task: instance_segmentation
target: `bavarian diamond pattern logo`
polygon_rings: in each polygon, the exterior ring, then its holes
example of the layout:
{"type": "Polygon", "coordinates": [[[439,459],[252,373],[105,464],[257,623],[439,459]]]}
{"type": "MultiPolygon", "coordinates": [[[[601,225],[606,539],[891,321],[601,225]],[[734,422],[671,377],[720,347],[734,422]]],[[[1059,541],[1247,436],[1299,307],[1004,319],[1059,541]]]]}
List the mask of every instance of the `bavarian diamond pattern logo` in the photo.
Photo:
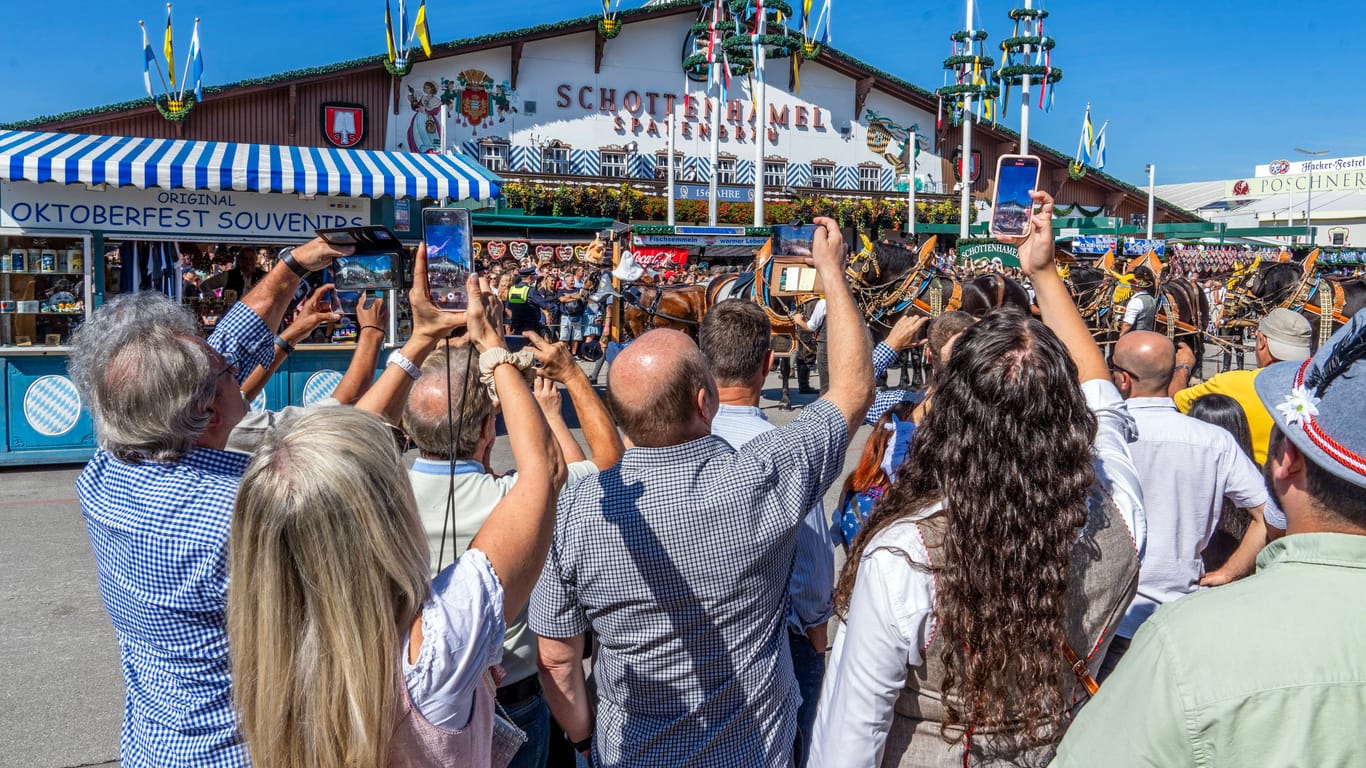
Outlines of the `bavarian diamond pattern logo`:
{"type": "Polygon", "coordinates": [[[303,393],[303,402],[305,406],[314,404],[330,396],[342,379],[342,374],[336,370],[326,369],[315,372],[309,377],[304,386],[303,393]]]}
{"type": "Polygon", "coordinates": [[[50,375],[38,378],[28,387],[23,400],[23,412],[30,426],[38,433],[49,437],[63,435],[75,427],[81,413],[81,400],[74,384],[64,376],[50,375]]]}

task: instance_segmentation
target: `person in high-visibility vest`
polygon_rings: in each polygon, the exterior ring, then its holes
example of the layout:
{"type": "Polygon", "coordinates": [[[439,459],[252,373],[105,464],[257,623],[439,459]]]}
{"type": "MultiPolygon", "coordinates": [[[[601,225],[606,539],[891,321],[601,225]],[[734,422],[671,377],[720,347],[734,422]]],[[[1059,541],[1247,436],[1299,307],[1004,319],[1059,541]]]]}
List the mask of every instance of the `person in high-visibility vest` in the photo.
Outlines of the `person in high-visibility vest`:
{"type": "Polygon", "coordinates": [[[508,288],[507,305],[511,333],[520,334],[526,331],[538,331],[541,325],[542,296],[527,280],[536,274],[535,267],[526,267],[517,272],[512,285],[508,288]]]}

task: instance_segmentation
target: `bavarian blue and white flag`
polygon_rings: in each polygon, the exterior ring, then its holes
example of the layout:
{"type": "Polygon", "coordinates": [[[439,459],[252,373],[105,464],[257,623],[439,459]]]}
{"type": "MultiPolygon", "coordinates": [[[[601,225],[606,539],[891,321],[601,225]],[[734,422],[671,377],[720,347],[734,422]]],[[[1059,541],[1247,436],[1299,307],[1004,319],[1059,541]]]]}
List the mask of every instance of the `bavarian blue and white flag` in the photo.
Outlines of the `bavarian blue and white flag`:
{"type": "Polygon", "coordinates": [[[1105,164],[1105,131],[1108,126],[1108,120],[1102,126],[1096,138],[1095,147],[1093,153],[1093,164],[1096,169],[1103,169],[1105,164]]]}
{"type": "Polygon", "coordinates": [[[193,84],[194,95],[197,101],[202,101],[202,81],[203,67],[202,54],[198,32],[198,20],[196,20],[191,39],[189,56],[190,64],[190,76],[188,82],[193,84]]]}
{"type": "Polygon", "coordinates": [[[155,60],[155,54],[150,44],[145,25],[142,29],[144,56],[144,73],[143,75],[145,87],[149,97],[155,100],[156,96],[153,90],[150,71],[151,67],[155,60]]]}

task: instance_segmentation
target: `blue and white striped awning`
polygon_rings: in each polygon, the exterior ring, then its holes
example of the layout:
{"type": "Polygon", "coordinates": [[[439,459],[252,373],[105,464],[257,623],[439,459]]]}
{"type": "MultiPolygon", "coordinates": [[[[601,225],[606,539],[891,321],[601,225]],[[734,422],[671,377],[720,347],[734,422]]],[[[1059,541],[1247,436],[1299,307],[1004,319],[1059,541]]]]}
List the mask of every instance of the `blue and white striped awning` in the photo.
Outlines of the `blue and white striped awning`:
{"type": "Polygon", "coordinates": [[[98,184],[145,189],[276,192],[327,196],[456,199],[487,199],[499,196],[501,179],[468,157],[459,154],[437,155],[306,147],[0,130],[0,178],[15,181],[98,184]]]}

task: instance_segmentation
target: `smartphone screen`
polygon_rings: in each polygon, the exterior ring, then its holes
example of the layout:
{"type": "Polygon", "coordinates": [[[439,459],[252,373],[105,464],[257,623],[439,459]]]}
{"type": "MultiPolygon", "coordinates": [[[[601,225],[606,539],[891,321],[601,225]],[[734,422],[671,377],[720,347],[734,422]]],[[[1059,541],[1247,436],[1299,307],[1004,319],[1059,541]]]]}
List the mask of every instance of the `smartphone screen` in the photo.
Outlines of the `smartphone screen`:
{"type": "Polygon", "coordinates": [[[1032,192],[1037,188],[1040,164],[1037,157],[1018,155],[1003,155],[999,161],[990,229],[992,235],[1021,236],[1030,231],[1030,218],[1033,208],[1032,192]]]}
{"type": "Polygon", "coordinates": [[[771,228],[773,244],[772,253],[776,256],[787,256],[805,258],[811,257],[816,225],[777,225],[771,228]]]}
{"type": "Polygon", "coordinates": [[[382,253],[379,254],[355,255],[335,258],[333,269],[335,286],[339,292],[357,292],[367,290],[388,290],[396,287],[396,272],[394,264],[394,253],[382,253]]]}
{"type": "Polygon", "coordinates": [[[473,267],[471,251],[471,232],[468,209],[455,208],[428,208],[423,211],[424,238],[427,248],[427,289],[435,308],[444,311],[462,311],[468,307],[465,282],[473,267]]]}

